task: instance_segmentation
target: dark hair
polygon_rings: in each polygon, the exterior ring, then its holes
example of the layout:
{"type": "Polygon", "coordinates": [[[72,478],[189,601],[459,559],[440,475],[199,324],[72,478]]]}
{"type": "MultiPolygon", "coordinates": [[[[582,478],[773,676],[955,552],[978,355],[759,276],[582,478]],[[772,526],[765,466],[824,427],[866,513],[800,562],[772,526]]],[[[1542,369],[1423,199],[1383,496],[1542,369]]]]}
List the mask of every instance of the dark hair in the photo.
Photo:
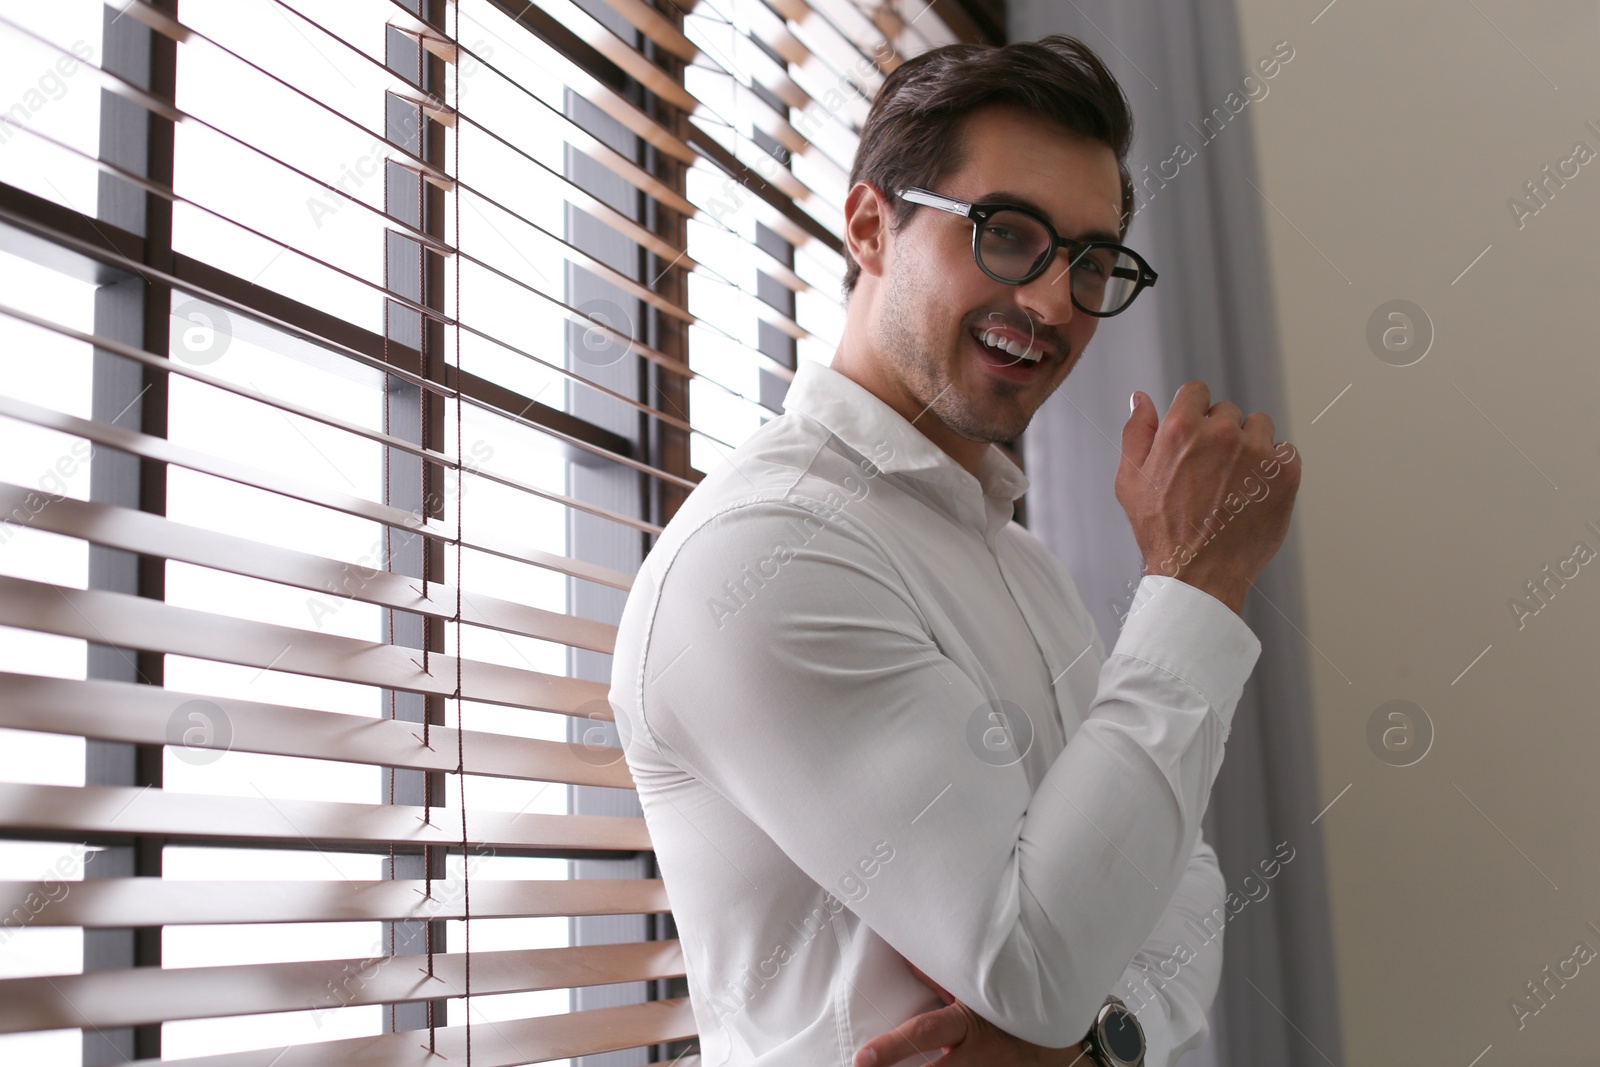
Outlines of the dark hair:
{"type": "MultiPolygon", "coordinates": [[[[1108,144],[1116,154],[1122,198],[1119,239],[1126,236],[1134,205],[1133,181],[1125,160],[1133,137],[1133,115],[1118,83],[1096,54],[1078,39],[1059,34],[1003,46],[952,44],[922,52],[890,72],[874,101],[862,131],[848,185],[868,180],[888,197],[909,186],[929,187],[965,163],[965,142],[958,136],[966,119],[977,109],[995,105],[1014,105],[1056,122],[1074,132],[1108,144]]],[[[916,205],[894,198],[891,219],[892,230],[902,229],[916,205]]],[[[846,249],[845,296],[852,292],[861,268],[846,249]]]]}

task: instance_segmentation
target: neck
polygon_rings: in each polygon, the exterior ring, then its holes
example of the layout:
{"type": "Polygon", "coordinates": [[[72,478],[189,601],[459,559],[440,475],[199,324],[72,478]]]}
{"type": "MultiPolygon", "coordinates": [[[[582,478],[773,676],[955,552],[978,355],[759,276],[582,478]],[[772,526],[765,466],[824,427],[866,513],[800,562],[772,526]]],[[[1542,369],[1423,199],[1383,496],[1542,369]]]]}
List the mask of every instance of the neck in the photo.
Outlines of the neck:
{"type": "Polygon", "coordinates": [[[842,374],[887,404],[968,472],[974,474],[988,451],[990,444],[962,436],[941,421],[932,409],[930,401],[921,400],[911,393],[902,381],[887,370],[890,363],[861,338],[855,337],[851,322],[847,322],[845,332],[830,364],[830,368],[842,374]]]}

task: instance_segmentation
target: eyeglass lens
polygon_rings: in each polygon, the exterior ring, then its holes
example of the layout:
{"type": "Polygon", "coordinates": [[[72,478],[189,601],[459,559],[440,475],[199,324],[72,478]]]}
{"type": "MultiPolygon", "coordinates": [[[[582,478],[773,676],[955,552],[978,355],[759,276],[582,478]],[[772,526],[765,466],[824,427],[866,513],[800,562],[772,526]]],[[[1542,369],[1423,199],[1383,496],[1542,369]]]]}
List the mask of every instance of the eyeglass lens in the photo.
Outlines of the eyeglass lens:
{"type": "MultiPolygon", "coordinates": [[[[1024,213],[1002,210],[992,214],[980,228],[977,249],[980,260],[987,270],[1007,281],[1021,282],[1037,269],[1050,250],[1051,234],[1038,220],[1024,213]]],[[[1128,255],[1107,247],[1094,247],[1079,255],[1070,268],[1072,292],[1078,303],[1092,311],[1108,313],[1120,310],[1133,298],[1140,272],[1137,262],[1128,255]]]]}

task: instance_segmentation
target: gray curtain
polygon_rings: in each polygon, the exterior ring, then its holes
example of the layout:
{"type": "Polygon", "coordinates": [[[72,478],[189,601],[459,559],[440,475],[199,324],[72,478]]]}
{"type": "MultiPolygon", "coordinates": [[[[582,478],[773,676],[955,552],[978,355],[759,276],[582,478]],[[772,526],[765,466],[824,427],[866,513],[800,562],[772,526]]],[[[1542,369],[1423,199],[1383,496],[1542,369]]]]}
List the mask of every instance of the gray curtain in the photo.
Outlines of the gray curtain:
{"type": "MultiPolygon", "coordinates": [[[[1263,233],[1264,210],[1252,149],[1251,112],[1271,94],[1231,115],[1224,101],[1260,57],[1242,55],[1234,0],[1191,0],[1154,7],[1095,0],[1011,0],[1010,40],[1025,40],[1060,31],[1078,37],[1098,53],[1118,78],[1134,109],[1136,138],[1129,162],[1137,185],[1184,142],[1196,155],[1170,180],[1151,179],[1127,239],[1162,277],[1128,314],[1104,321],[1083,360],[1024,434],[1024,456],[1032,486],[1026,498],[1026,522],[1071,570],[1109,648],[1113,646],[1143,566],[1112,486],[1131,390],[1144,389],[1164,415],[1178,386],[1191,378],[1207,381],[1214,397],[1273,415],[1280,439],[1294,440],[1284,404],[1263,233]],[[1215,107],[1228,119],[1200,128],[1215,107]]],[[[1308,673],[1311,650],[1305,638],[1295,530],[1261,577],[1243,612],[1264,650],[1239,705],[1204,825],[1230,891],[1245,895],[1241,882],[1284,841],[1295,850],[1262,899],[1248,904],[1225,926],[1223,974],[1207,1043],[1180,1058],[1181,1067],[1271,1067],[1343,1064],[1324,855],[1317,817],[1327,799],[1317,780],[1308,673]]]]}

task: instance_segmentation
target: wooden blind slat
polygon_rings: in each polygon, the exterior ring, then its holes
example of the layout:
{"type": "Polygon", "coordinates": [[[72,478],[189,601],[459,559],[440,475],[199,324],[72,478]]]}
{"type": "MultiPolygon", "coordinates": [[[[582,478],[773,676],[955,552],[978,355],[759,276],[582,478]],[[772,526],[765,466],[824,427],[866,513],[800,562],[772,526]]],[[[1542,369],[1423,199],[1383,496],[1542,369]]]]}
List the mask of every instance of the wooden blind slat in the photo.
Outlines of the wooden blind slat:
{"type": "MultiPolygon", "coordinates": [[[[452,621],[456,619],[458,588],[447,583],[429,582],[381,569],[381,560],[340,561],[180,523],[151,513],[67,497],[48,498],[37,491],[0,481],[0,521],[84,539],[95,544],[203,566],[298,587],[333,598],[333,608],[344,598],[452,621]]],[[[616,626],[464,589],[460,593],[460,622],[608,654],[614,649],[616,626]]]]}
{"type": "MultiPolygon", "coordinates": [[[[172,688],[94,679],[76,680],[0,672],[0,727],[140,744],[187,744],[190,748],[250,752],[433,772],[455,771],[460,752],[472,774],[490,777],[631,789],[635,786],[620,749],[589,743],[568,743],[469,730],[460,739],[453,727],[433,726],[425,746],[415,723],[186,692],[172,688]],[[183,735],[196,721],[188,717],[194,711],[207,721],[225,716],[226,739],[217,723],[217,732],[203,742],[183,735]]],[[[592,721],[609,721],[610,705],[598,700],[583,712],[592,721]]]]}
{"type": "MultiPolygon", "coordinates": [[[[102,1029],[186,1019],[286,1011],[326,1011],[348,1006],[405,1002],[464,994],[467,955],[463,953],[435,953],[430,974],[423,967],[427,957],[392,955],[368,958],[197,968],[136,968],[47,977],[0,980],[0,1033],[87,1026],[102,1029]]],[[[653,941],[608,945],[471,953],[473,995],[532,991],[676,977],[685,973],[678,941],[653,941]]]]}
{"type": "MultiPolygon", "coordinates": [[[[61,881],[0,882],[0,919],[18,914],[32,915],[31,926],[109,928],[172,925],[250,924],[464,919],[467,899],[460,881],[373,880],[303,882],[281,881],[194,881],[145,877],[73,882],[64,889],[61,881]]],[[[475,919],[666,913],[669,905],[661,879],[479,880],[471,882],[471,915],[475,919]]]]}
{"type": "MultiPolygon", "coordinates": [[[[684,997],[538,1018],[474,1025],[472,1035],[472,1060],[474,1067],[509,1067],[625,1049],[687,1038],[696,1033],[690,1000],[684,997]]],[[[426,1035],[406,1032],[246,1052],[184,1059],[183,1067],[441,1067],[442,1063],[466,1064],[466,1027],[437,1027],[431,1045],[426,1035]]],[[[126,1067],[170,1067],[172,1060],[139,1060],[130,1062],[126,1067]]]]}
{"type": "Polygon", "coordinates": [[[292,627],[250,621],[182,607],[134,595],[69,588],[0,575],[0,624],[146,651],[181,655],[443,697],[458,696],[469,700],[609,719],[608,684],[432,653],[425,664],[419,652],[406,646],[340,637],[292,627]]]}
{"type": "MultiPolygon", "coordinates": [[[[370,849],[381,847],[461,846],[462,830],[458,813],[405,805],[276,800],[263,797],[202,796],[151,788],[100,786],[78,787],[0,783],[0,824],[48,840],[91,838],[109,840],[142,834],[165,835],[171,843],[269,843],[281,847],[332,847],[370,849]]],[[[498,812],[479,809],[468,815],[473,847],[570,853],[647,851],[651,847],[643,818],[498,812]]]]}

